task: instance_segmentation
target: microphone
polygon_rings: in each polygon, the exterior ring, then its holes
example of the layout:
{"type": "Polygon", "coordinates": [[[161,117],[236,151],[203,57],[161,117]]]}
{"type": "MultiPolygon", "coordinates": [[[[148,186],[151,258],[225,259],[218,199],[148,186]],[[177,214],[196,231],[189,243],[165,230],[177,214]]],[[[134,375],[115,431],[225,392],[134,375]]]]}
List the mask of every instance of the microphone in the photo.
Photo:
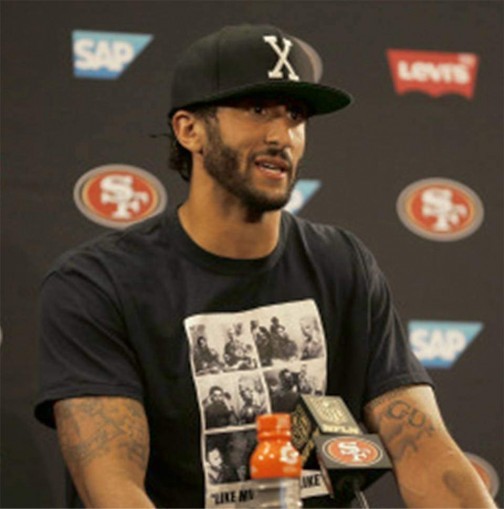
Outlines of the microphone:
{"type": "Polygon", "coordinates": [[[348,503],[355,497],[359,500],[361,507],[368,507],[367,503],[361,492],[392,468],[392,464],[378,435],[374,434],[363,434],[359,435],[351,435],[315,437],[317,455],[323,478],[331,496],[342,503],[348,503]]]}
{"type": "Polygon", "coordinates": [[[391,469],[392,465],[379,436],[375,434],[364,434],[341,397],[333,396],[320,396],[302,395],[292,415],[292,442],[300,453],[304,468],[320,468],[325,483],[331,496],[341,503],[349,503],[355,496],[362,507],[368,507],[361,491],[391,469]]]}
{"type": "Polygon", "coordinates": [[[341,397],[333,396],[323,396],[301,395],[294,411],[291,415],[292,425],[292,442],[299,451],[305,468],[318,468],[318,463],[315,451],[314,437],[341,434],[361,435],[362,431],[345,404],[341,397]]]}

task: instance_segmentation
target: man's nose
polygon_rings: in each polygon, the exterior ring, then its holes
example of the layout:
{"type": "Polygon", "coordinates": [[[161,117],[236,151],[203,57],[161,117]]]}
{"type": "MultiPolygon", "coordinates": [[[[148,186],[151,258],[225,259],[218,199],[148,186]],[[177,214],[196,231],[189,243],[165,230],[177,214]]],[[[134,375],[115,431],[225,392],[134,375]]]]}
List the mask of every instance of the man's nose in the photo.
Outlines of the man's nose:
{"type": "Polygon", "coordinates": [[[269,121],[266,133],[266,138],[265,140],[268,145],[274,145],[283,148],[292,146],[294,135],[292,123],[286,116],[279,115],[269,121]]]}

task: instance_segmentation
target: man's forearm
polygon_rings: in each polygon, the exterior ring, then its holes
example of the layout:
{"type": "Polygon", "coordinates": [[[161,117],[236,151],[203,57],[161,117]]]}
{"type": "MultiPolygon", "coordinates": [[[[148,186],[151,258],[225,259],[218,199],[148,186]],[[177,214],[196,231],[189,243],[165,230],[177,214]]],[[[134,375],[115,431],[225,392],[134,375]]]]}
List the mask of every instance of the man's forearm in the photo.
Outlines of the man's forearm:
{"type": "Polygon", "coordinates": [[[482,480],[460,450],[456,447],[446,452],[437,459],[427,464],[421,469],[407,470],[409,465],[398,463],[396,473],[402,497],[408,507],[479,508],[495,508],[496,506],[482,480]]]}
{"type": "Polygon", "coordinates": [[[101,482],[93,482],[93,486],[92,490],[88,489],[85,485],[78,486],[78,490],[86,507],[91,508],[154,508],[154,505],[145,492],[144,488],[130,481],[105,475],[101,482]]]}
{"type": "Polygon", "coordinates": [[[366,406],[366,415],[368,427],[373,431],[379,433],[392,459],[401,494],[408,507],[479,508],[496,508],[495,504],[478,474],[448,432],[441,417],[431,388],[427,386],[412,386],[391,391],[376,399],[366,406]]]}

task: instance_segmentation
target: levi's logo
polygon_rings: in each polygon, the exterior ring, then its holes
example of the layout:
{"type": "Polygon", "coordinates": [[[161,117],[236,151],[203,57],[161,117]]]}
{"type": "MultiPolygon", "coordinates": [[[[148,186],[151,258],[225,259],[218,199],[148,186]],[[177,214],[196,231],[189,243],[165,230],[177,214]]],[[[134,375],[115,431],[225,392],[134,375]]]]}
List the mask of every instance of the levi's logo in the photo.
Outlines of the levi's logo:
{"type": "Polygon", "coordinates": [[[457,94],[472,100],[474,93],[479,57],[471,53],[453,53],[389,49],[387,54],[396,93],[400,95],[410,92],[422,92],[435,97],[450,94],[457,94]]]}

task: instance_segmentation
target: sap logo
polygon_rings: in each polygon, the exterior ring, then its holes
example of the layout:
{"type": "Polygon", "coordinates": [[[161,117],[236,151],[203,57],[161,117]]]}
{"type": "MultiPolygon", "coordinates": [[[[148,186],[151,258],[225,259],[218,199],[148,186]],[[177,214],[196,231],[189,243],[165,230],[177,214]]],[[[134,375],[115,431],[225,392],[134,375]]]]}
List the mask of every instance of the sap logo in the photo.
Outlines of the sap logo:
{"type": "Polygon", "coordinates": [[[300,179],[296,184],[292,192],[291,197],[284,209],[294,214],[299,212],[318,190],[321,186],[321,181],[308,179],[300,179]]]}
{"type": "Polygon", "coordinates": [[[424,366],[434,368],[450,368],[466,349],[483,328],[483,324],[479,322],[447,322],[425,321],[410,321],[408,325],[409,339],[414,353],[424,366]]]}
{"type": "Polygon", "coordinates": [[[105,79],[117,79],[131,63],[145,48],[152,41],[153,35],[86,31],[72,31],[73,47],[74,76],[78,78],[105,79]]]}

